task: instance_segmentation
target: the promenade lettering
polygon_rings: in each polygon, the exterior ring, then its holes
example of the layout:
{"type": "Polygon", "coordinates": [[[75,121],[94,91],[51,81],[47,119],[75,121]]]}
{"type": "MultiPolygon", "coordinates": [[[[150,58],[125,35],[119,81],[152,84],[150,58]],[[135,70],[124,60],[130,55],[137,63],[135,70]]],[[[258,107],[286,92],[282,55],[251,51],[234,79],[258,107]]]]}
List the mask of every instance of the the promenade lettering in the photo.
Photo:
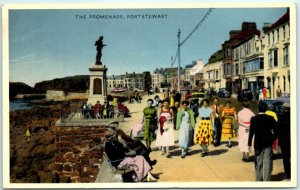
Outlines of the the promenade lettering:
{"type": "Polygon", "coordinates": [[[117,20],[128,19],[167,19],[168,17],[168,15],[166,14],[135,14],[119,15],[115,14],[111,15],[107,14],[91,14],[87,15],[83,14],[84,15],[75,15],[75,18],[78,20],[95,19],[95,20],[104,19],[113,19],[117,20]]]}

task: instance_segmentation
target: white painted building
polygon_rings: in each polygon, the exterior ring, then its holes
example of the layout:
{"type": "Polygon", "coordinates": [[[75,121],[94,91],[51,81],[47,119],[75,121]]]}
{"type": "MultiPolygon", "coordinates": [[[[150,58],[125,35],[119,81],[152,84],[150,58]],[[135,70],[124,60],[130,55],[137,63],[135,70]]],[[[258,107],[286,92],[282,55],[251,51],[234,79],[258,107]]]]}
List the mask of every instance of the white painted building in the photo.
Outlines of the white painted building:
{"type": "Polygon", "coordinates": [[[290,25],[289,12],[288,12],[280,18],[273,24],[270,27],[264,28],[266,43],[264,53],[264,63],[265,73],[264,71],[265,78],[264,83],[267,88],[269,88],[271,98],[276,98],[276,90],[279,85],[283,92],[290,92],[291,87],[290,86],[290,52],[289,48],[290,44],[290,25]]]}
{"type": "Polygon", "coordinates": [[[161,84],[164,80],[164,78],[162,74],[158,73],[154,73],[156,72],[152,73],[151,74],[152,84],[152,88],[160,88],[161,84]]]}
{"type": "Polygon", "coordinates": [[[203,79],[201,78],[203,75],[203,70],[204,64],[203,60],[199,59],[201,60],[194,61],[193,64],[194,66],[190,68],[189,73],[192,86],[195,86],[200,85],[200,86],[204,85],[203,83],[203,79]]]}
{"type": "Polygon", "coordinates": [[[127,71],[124,77],[124,87],[127,88],[133,88],[144,89],[145,85],[145,74],[143,73],[138,73],[132,72],[134,73],[127,73],[127,71]]]}
{"type": "Polygon", "coordinates": [[[203,71],[204,75],[203,76],[205,84],[204,83],[204,88],[209,88],[209,87],[217,91],[218,91],[218,89],[225,86],[225,79],[222,87],[222,85],[221,81],[222,77],[221,72],[222,62],[221,60],[219,61],[208,63],[203,67],[203,71]]]}
{"type": "Polygon", "coordinates": [[[233,47],[233,57],[234,79],[235,85],[239,89],[250,89],[253,95],[254,99],[258,98],[259,89],[261,89],[264,85],[264,57],[263,53],[264,47],[264,37],[260,35],[254,35],[242,41],[233,47]]]}
{"type": "Polygon", "coordinates": [[[114,75],[107,78],[108,87],[109,89],[118,88],[123,88],[125,87],[124,82],[124,75],[114,75]]]}

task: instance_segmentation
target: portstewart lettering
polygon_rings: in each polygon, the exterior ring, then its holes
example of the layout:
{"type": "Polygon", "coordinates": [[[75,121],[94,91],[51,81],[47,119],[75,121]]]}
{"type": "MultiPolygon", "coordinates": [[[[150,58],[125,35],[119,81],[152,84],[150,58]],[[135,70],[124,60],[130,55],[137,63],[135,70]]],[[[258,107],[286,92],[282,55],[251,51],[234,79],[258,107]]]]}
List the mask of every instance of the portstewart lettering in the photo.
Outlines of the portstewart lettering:
{"type": "Polygon", "coordinates": [[[125,18],[130,19],[167,19],[168,17],[168,15],[166,14],[130,14],[125,18]]]}

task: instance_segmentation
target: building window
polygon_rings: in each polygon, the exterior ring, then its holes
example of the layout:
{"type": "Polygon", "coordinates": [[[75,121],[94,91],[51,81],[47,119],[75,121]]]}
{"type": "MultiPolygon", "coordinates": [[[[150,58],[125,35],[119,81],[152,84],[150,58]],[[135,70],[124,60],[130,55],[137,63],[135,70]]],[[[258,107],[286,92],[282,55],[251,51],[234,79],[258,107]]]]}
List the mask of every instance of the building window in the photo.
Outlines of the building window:
{"type": "Polygon", "coordinates": [[[216,79],[220,78],[219,77],[218,75],[218,71],[216,71],[216,79]]]}
{"type": "Polygon", "coordinates": [[[278,52],[277,54],[278,50],[276,50],[278,49],[274,50],[274,67],[277,67],[278,65],[278,52]]]}
{"type": "Polygon", "coordinates": [[[284,53],[283,51],[284,55],[284,65],[288,65],[289,63],[288,58],[289,58],[288,54],[289,56],[289,46],[287,46],[283,49],[284,53]]]}
{"type": "Polygon", "coordinates": [[[285,93],[286,89],[286,79],[284,75],[283,78],[283,83],[284,87],[283,85],[283,90],[285,93]]]}
{"type": "Polygon", "coordinates": [[[264,59],[262,58],[260,58],[260,67],[258,68],[263,69],[264,69],[264,59]]]}
{"type": "Polygon", "coordinates": [[[288,38],[290,35],[290,26],[288,22],[288,38]]]}
{"type": "Polygon", "coordinates": [[[273,60],[272,58],[272,54],[271,50],[268,54],[269,60],[269,68],[272,68],[273,64],[272,65],[273,60]]]}
{"type": "Polygon", "coordinates": [[[231,75],[231,73],[230,64],[226,64],[226,73],[227,75],[231,75]]]}
{"type": "Polygon", "coordinates": [[[270,46],[270,32],[268,35],[268,46],[270,46]]]}
{"type": "Polygon", "coordinates": [[[235,75],[238,75],[239,73],[239,67],[237,63],[235,66],[235,75]]]}
{"type": "Polygon", "coordinates": [[[283,39],[285,39],[285,24],[283,27],[283,39]]]}
{"type": "Polygon", "coordinates": [[[275,42],[274,31],[272,31],[272,42],[274,45],[275,42]]]}
{"type": "Polygon", "coordinates": [[[277,29],[277,42],[279,42],[279,36],[280,38],[279,33],[279,29],[277,29]]]}

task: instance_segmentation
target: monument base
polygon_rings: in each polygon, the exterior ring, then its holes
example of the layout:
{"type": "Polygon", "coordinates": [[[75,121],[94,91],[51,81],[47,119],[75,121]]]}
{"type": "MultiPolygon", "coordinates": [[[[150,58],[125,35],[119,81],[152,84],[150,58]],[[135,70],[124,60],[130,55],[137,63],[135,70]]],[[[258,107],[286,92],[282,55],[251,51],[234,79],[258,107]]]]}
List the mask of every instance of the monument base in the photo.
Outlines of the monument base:
{"type": "Polygon", "coordinates": [[[106,75],[107,69],[105,65],[96,65],[94,64],[89,67],[90,75],[90,83],[88,103],[89,104],[95,105],[97,101],[99,101],[101,102],[99,103],[103,105],[106,100],[107,96],[107,86],[106,75]]]}

